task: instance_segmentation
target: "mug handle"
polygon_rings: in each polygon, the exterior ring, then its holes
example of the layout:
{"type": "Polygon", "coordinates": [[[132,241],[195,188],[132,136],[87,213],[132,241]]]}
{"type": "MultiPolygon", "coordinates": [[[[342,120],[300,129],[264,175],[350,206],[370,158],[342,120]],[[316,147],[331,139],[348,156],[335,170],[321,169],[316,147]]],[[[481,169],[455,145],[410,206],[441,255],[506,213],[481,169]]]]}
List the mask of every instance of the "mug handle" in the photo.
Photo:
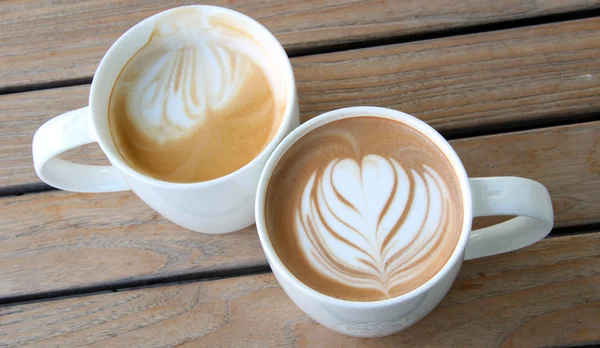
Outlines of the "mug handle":
{"type": "Polygon", "coordinates": [[[55,157],[64,152],[79,146],[97,141],[96,136],[91,124],[91,118],[88,106],[59,115],[48,121],[37,130],[33,138],[32,151],[35,170],[38,176],[46,183],[59,189],[76,192],[112,192],[130,190],[118,169],[112,166],[83,165],[67,161],[55,157]]]}
{"type": "Polygon", "coordinates": [[[473,217],[500,215],[517,215],[513,219],[485,228],[471,231],[465,253],[465,260],[509,252],[532,244],[547,236],[553,226],[554,218],[552,204],[548,190],[540,183],[532,180],[518,177],[491,177],[487,178],[469,178],[472,193],[473,207],[473,217]]]}

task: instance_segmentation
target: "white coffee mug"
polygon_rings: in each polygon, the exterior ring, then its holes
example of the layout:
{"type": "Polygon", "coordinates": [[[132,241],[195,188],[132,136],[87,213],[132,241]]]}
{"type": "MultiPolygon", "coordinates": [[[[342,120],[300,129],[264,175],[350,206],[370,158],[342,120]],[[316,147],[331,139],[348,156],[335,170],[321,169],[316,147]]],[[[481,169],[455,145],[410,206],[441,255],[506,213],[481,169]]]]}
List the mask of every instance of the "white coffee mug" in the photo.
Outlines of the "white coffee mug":
{"type": "Polygon", "coordinates": [[[398,111],[376,107],[353,107],[329,112],[312,119],[294,130],[280,143],[269,159],[260,178],[256,200],[256,221],[260,240],[271,269],[284,290],[297,306],[313,319],[330,329],[346,335],[358,337],[381,337],[403,330],[424,317],[438,304],[448,291],[456,277],[464,259],[472,259],[507,252],[527,246],[545,237],[553,227],[553,209],[548,191],[542,184],[525,178],[511,177],[468,178],[464,166],[450,144],[430,126],[414,117],[398,111]],[[394,120],[406,124],[424,134],[436,144],[448,158],[458,178],[462,198],[464,215],[459,240],[449,259],[439,272],[421,286],[405,294],[386,300],[363,302],[342,300],[319,293],[301,282],[285,267],[273,247],[265,223],[265,197],[269,181],[275,167],[282,156],[296,141],[315,128],[337,120],[365,116],[371,116],[394,120]],[[471,231],[472,217],[502,215],[518,216],[510,220],[490,227],[471,231]]]}
{"type": "Polygon", "coordinates": [[[210,6],[188,6],[187,8],[218,14],[230,19],[250,34],[271,56],[285,80],[286,96],[285,109],[281,124],[274,137],[261,153],[245,166],[230,174],[210,181],[194,183],[174,183],[158,180],[137,171],[124,161],[113,143],[108,124],[108,110],[111,92],[121,70],[137,51],[146,44],[158,20],[176,9],[167,10],[146,19],[131,28],[114,43],[103,58],[97,70],[92,83],[88,106],[53,118],[38,129],[33,140],[33,157],[35,169],[39,177],[50,185],[63,190],[79,192],[112,192],[132,189],[143,201],[159,213],[173,222],[193,231],[208,233],[224,233],[239,230],[254,223],[254,204],[258,179],[269,155],[280,141],[299,124],[299,111],[294,77],[290,61],[278,40],[263,26],[249,17],[225,8],[210,6]],[[97,166],[77,164],[60,159],[58,155],[68,150],[92,142],[97,142],[113,166],[97,166]]]}

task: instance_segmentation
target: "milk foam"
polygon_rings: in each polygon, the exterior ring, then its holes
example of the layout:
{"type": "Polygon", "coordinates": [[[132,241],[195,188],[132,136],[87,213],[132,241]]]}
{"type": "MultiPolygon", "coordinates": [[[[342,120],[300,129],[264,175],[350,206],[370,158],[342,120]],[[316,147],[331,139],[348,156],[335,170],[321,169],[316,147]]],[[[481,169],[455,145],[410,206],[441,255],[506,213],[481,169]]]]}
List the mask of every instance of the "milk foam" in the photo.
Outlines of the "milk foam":
{"type": "Polygon", "coordinates": [[[276,60],[256,41],[261,39],[245,21],[208,8],[182,8],[168,12],[157,19],[147,41],[124,67],[113,88],[109,108],[109,125],[114,142],[123,159],[138,171],[163,181],[189,183],[212,180],[236,171],[256,158],[273,139],[280,127],[285,111],[286,81],[279,69],[286,67],[276,60]]]}
{"type": "Polygon", "coordinates": [[[252,39],[250,34],[209,13],[197,10],[180,9],[160,18],[147,44],[131,59],[119,77],[120,90],[127,90],[129,94],[126,103],[127,115],[138,130],[160,142],[171,140],[186,135],[203,124],[208,117],[222,117],[227,114],[227,109],[234,103],[242,88],[250,83],[258,68],[265,74],[270,84],[275,101],[280,104],[284,103],[285,87],[272,60],[262,46],[252,39]]]}
{"type": "Polygon", "coordinates": [[[407,293],[424,284],[442,269],[454,251],[462,229],[463,213],[460,186],[451,164],[438,146],[416,129],[400,122],[376,117],[365,116],[347,118],[328,123],[309,132],[295,142],[279,160],[269,181],[265,202],[265,221],[269,237],[277,254],[289,271],[303,283],[320,293],[336,298],[354,301],[371,301],[387,299],[407,293]]]}
{"type": "Polygon", "coordinates": [[[436,260],[440,250],[439,246],[447,225],[449,201],[449,190],[441,176],[431,167],[424,165],[420,168],[403,168],[395,159],[373,154],[364,157],[361,163],[349,158],[332,160],[322,172],[315,171],[306,183],[295,213],[295,227],[301,250],[314,269],[339,282],[355,288],[378,289],[388,296],[391,289],[409,282],[418,276],[436,260]]]}

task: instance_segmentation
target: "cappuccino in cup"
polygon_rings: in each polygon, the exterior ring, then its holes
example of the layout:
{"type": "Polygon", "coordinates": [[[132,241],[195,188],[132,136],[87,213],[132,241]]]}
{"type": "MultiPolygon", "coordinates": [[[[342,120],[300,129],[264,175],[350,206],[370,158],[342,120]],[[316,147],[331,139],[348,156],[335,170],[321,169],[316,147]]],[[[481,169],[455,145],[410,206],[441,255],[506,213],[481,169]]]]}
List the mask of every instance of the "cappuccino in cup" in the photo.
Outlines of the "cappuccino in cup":
{"type": "Polygon", "coordinates": [[[290,147],[279,161],[269,181],[264,208],[266,227],[275,251],[288,270],[302,282],[320,293],[344,300],[369,301],[388,299],[407,293],[422,285],[439,272],[455,249],[462,229],[463,213],[459,183],[454,170],[442,151],[427,137],[414,128],[398,121],[375,117],[356,117],[337,120],[310,131],[290,147]]]}
{"type": "Polygon", "coordinates": [[[116,148],[125,161],[138,171],[157,179],[170,182],[187,183],[206,181],[221,177],[240,169],[254,159],[273,139],[281,124],[285,108],[286,91],[284,79],[268,52],[247,32],[228,16],[212,11],[204,11],[191,7],[171,11],[158,20],[146,44],[129,60],[120,73],[111,93],[109,109],[109,126],[116,148]]]}
{"type": "Polygon", "coordinates": [[[174,223],[196,232],[216,234],[236,231],[254,224],[254,202],[260,174],[269,156],[281,140],[299,124],[299,112],[294,75],[288,56],[279,42],[264,26],[242,13],[216,6],[195,5],[166,10],[145,19],[120,36],[103,57],[92,81],[88,106],[57,116],[40,127],[33,138],[32,149],[35,170],[39,177],[50,185],[63,190],[78,192],[109,192],[131,190],[153,209],[174,223]],[[96,141],[110,162],[109,166],[85,165],[57,158],[62,152],[96,141]]]}
{"type": "Polygon", "coordinates": [[[258,234],[271,270],[290,299],[311,318],[331,330],[355,337],[382,337],[404,330],[423,318],[442,300],[456,278],[463,261],[512,251],[534,243],[547,235],[553,224],[552,203],[548,191],[542,184],[526,178],[510,177],[469,178],[458,156],[449,143],[429,125],[410,115],[387,108],[360,106],[330,111],[305,122],[289,134],[278,146],[267,161],[259,182],[256,203],[256,221],[258,234]],[[473,216],[516,215],[512,220],[478,230],[470,229],[473,216]]]}

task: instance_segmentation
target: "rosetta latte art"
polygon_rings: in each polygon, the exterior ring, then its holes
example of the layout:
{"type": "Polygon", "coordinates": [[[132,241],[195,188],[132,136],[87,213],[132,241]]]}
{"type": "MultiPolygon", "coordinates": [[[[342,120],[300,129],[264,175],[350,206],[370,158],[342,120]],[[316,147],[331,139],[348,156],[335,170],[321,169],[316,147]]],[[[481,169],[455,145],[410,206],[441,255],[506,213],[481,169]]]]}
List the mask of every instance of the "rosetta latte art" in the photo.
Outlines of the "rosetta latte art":
{"type": "Polygon", "coordinates": [[[372,154],[364,157],[360,163],[352,159],[337,159],[330,162],[323,170],[315,172],[307,182],[295,214],[295,227],[300,247],[312,267],[324,275],[350,287],[379,290],[388,298],[395,287],[400,287],[420,275],[439,251],[448,218],[450,200],[447,186],[441,176],[425,164],[419,169],[405,169],[394,159],[372,154]]]}
{"type": "MultiPolygon", "coordinates": [[[[274,92],[283,89],[278,84],[277,74],[267,53],[250,35],[200,11],[181,9],[175,11],[158,22],[148,42],[126,66],[120,78],[123,87],[128,89],[126,108],[128,116],[138,129],[159,141],[165,141],[189,134],[191,130],[201,126],[208,117],[222,117],[229,114],[233,105],[239,104],[240,95],[246,90],[260,85],[263,81],[256,81],[257,77],[265,75],[268,81],[274,85],[274,92]]],[[[262,115],[271,113],[272,97],[269,92],[246,102],[249,106],[246,113],[262,115]]]]}
{"type": "Polygon", "coordinates": [[[250,68],[239,52],[232,52],[218,46],[186,46],[183,42],[180,48],[166,53],[158,59],[151,68],[140,74],[135,82],[140,87],[132,89],[133,93],[127,100],[127,109],[133,120],[140,129],[145,129],[148,134],[159,135],[165,135],[172,137],[187,133],[189,129],[203,122],[210,110],[220,110],[232,103],[250,72],[250,68]]]}
{"type": "Polygon", "coordinates": [[[123,159],[136,170],[159,180],[182,183],[209,181],[234,172],[249,163],[265,149],[280,129],[286,106],[286,81],[279,68],[287,66],[287,61],[275,60],[261,43],[264,39],[258,30],[243,20],[238,20],[211,8],[194,8],[184,7],[167,12],[148,24],[148,38],[123,68],[112,90],[109,108],[109,127],[116,147],[123,159]]]}

